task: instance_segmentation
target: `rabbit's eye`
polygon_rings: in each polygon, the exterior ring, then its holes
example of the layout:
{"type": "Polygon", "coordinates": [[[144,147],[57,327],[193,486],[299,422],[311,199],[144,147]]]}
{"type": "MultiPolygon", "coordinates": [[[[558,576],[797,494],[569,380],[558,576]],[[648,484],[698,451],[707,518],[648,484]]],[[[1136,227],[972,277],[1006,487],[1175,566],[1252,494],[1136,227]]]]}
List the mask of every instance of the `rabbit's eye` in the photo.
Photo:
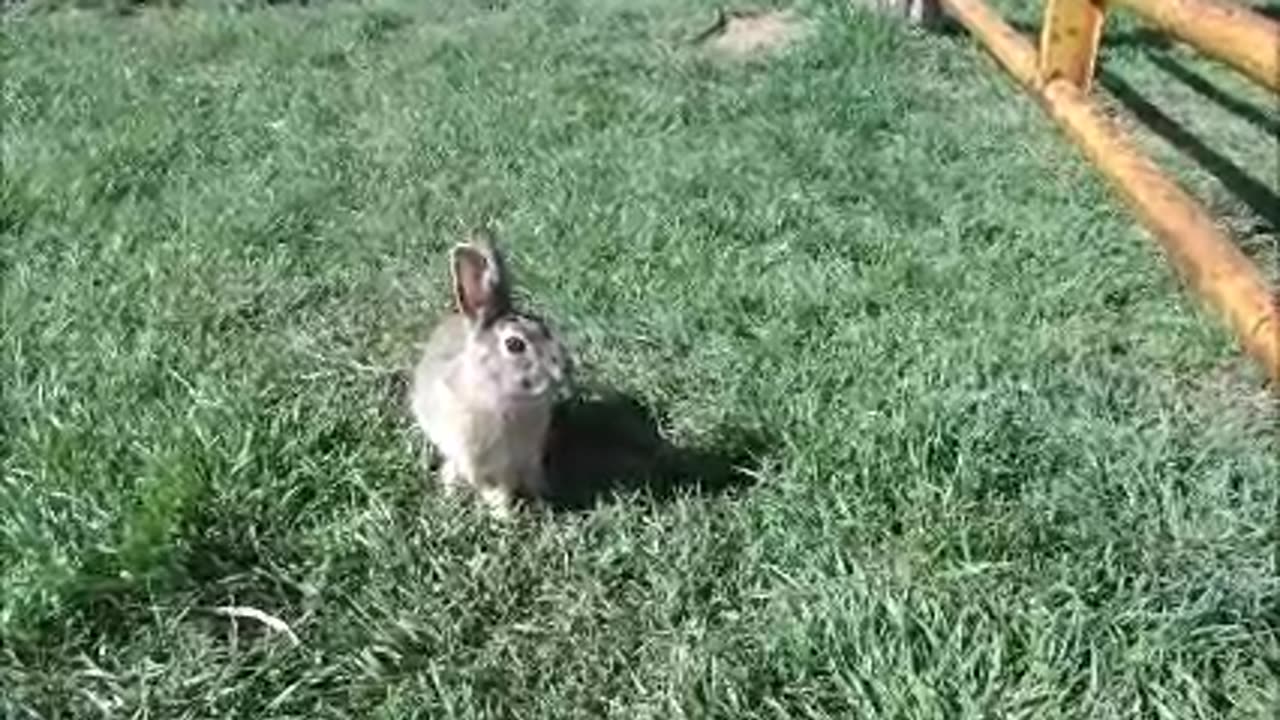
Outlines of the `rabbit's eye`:
{"type": "Polygon", "coordinates": [[[509,336],[504,341],[504,345],[507,351],[513,354],[520,354],[524,352],[526,348],[526,344],[524,340],[515,336],[509,336]]]}

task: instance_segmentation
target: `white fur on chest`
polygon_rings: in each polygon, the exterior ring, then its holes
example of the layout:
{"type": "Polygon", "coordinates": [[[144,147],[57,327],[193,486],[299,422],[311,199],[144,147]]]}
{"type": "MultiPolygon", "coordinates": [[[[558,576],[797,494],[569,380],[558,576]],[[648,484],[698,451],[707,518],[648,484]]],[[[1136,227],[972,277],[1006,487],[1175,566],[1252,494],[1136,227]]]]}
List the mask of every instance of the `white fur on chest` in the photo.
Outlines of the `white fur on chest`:
{"type": "Polygon", "coordinates": [[[473,482],[486,480],[508,485],[532,470],[531,465],[540,463],[550,418],[550,406],[545,403],[525,403],[500,407],[495,404],[481,405],[473,398],[463,397],[443,376],[428,381],[413,397],[413,411],[421,428],[439,451],[473,482]]]}

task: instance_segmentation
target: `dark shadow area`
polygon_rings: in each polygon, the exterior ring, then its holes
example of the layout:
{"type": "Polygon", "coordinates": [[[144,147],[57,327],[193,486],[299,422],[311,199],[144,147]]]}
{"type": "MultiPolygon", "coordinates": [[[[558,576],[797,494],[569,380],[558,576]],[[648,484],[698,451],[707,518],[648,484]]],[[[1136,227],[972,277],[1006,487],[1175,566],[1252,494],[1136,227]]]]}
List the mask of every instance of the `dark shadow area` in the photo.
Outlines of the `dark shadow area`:
{"type": "Polygon", "coordinates": [[[722,430],[711,448],[678,447],[661,438],[654,412],[632,397],[610,391],[592,397],[576,398],[557,408],[547,452],[548,479],[552,491],[547,504],[556,511],[586,510],[616,494],[640,492],[659,502],[668,502],[684,494],[719,495],[743,489],[756,482],[750,471],[766,448],[763,436],[734,427],[722,430]]]}
{"type": "Polygon", "coordinates": [[[1162,54],[1153,53],[1148,56],[1152,63],[1165,72],[1182,82],[1208,100],[1213,102],[1265,132],[1273,140],[1280,144],[1280,114],[1271,115],[1253,104],[1235,97],[1222,90],[1201,75],[1170,57],[1162,54]]]}
{"type": "Polygon", "coordinates": [[[1268,3],[1263,5],[1252,7],[1253,10],[1263,16],[1273,20],[1280,20],[1280,3],[1268,3]]]}
{"type": "Polygon", "coordinates": [[[929,32],[936,35],[948,38],[958,38],[967,35],[967,30],[961,23],[953,18],[949,15],[944,14],[935,20],[932,25],[927,28],[929,32]]]}
{"type": "Polygon", "coordinates": [[[1154,28],[1146,27],[1138,27],[1133,29],[1110,32],[1105,31],[1100,46],[1100,52],[1104,52],[1108,48],[1138,48],[1148,50],[1166,50],[1172,48],[1176,42],[1170,35],[1154,28]]]}
{"type": "Polygon", "coordinates": [[[1113,73],[1104,70],[1099,73],[1099,82],[1144,125],[1180,150],[1213,175],[1233,194],[1269,225],[1268,232],[1275,232],[1280,226],[1280,197],[1270,188],[1251,177],[1229,159],[1215,151],[1189,131],[1150,102],[1124,80],[1113,73]]]}

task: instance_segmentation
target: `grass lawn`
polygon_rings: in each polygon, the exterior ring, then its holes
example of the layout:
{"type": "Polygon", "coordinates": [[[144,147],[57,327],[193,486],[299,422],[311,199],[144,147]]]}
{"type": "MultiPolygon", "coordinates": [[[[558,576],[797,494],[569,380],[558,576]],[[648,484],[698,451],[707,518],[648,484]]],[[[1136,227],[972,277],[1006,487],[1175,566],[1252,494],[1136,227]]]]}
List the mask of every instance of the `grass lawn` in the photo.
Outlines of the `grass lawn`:
{"type": "MultiPolygon", "coordinates": [[[[234,8],[208,0],[181,9],[8,11],[0,44],[5,85],[0,186],[0,718],[1273,718],[1280,701],[1280,413],[1224,330],[1184,295],[1153,244],[1058,132],[966,36],[917,34],[831,1],[796,5],[813,29],[785,54],[738,62],[686,42],[715,17],[710,0],[549,0],[430,3],[384,0],[234,8]],[[556,318],[600,394],[583,424],[627,425],[632,446],[577,474],[599,491],[585,507],[529,514],[504,527],[432,484],[394,382],[447,298],[444,250],[481,217],[493,217],[529,305],[556,318]],[[219,615],[220,606],[253,607],[289,623],[299,644],[253,620],[219,615]]],[[[1153,132],[1143,136],[1274,270],[1277,227],[1266,194],[1280,192],[1274,103],[1210,62],[1147,42],[1122,21],[1105,70],[1181,121],[1239,175],[1212,171],[1153,132]],[[1219,92],[1216,101],[1169,74],[1170,62],[1219,92]]],[[[1000,4],[1030,24],[1038,2],[1000,4]]]]}

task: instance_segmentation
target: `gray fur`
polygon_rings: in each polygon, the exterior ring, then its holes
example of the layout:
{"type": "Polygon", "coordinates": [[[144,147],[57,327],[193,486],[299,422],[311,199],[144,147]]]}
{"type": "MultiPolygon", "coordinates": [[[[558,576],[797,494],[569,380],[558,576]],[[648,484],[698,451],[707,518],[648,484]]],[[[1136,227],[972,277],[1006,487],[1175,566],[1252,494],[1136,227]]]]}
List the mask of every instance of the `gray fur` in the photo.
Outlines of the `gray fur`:
{"type": "Polygon", "coordinates": [[[489,237],[482,235],[454,248],[451,257],[457,308],[438,322],[427,341],[411,380],[410,403],[417,424],[444,459],[440,477],[447,488],[473,487],[496,514],[507,515],[516,495],[542,496],[546,491],[542,459],[554,401],[567,385],[572,362],[565,347],[541,319],[519,312],[512,303],[511,287],[502,256],[489,237]],[[477,257],[484,257],[483,272],[478,272],[477,257]]]}

